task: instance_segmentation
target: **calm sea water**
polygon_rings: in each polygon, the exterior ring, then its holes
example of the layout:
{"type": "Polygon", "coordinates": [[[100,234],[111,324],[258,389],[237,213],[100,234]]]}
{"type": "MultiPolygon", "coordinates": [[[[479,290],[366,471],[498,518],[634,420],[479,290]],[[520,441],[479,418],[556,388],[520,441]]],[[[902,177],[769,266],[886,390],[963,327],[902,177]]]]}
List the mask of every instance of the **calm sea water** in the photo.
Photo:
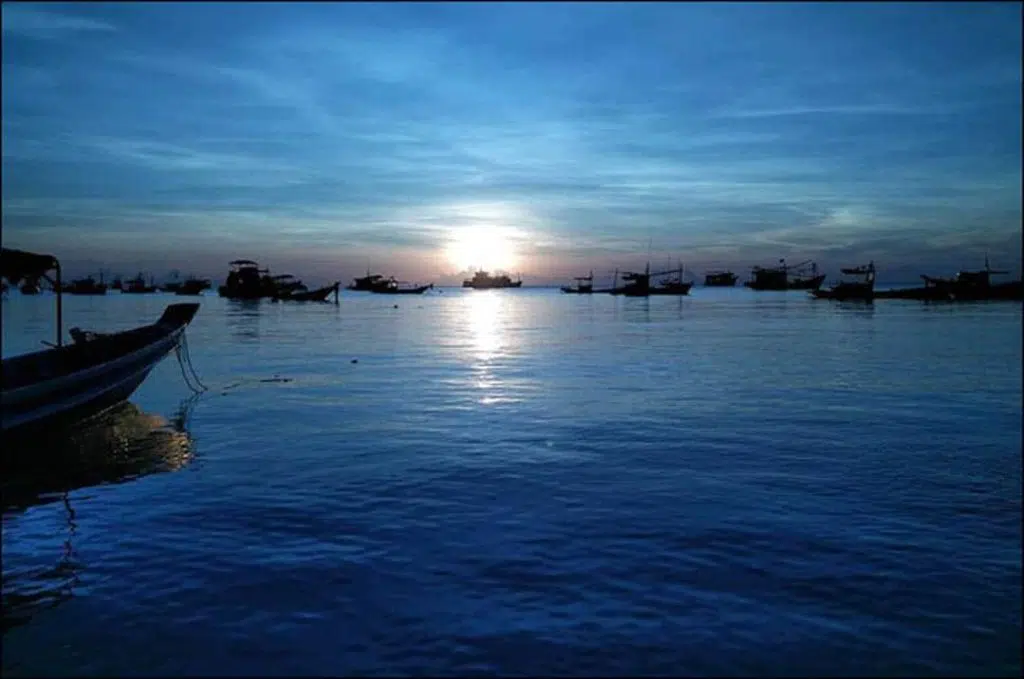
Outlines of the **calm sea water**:
{"type": "MultiPolygon", "coordinates": [[[[209,392],[192,401],[173,355],[158,367],[124,410],[75,445],[90,456],[5,477],[3,538],[4,675],[311,674],[417,675],[434,674],[839,674],[1012,675],[1021,672],[1021,537],[1022,325],[1020,304],[935,305],[889,300],[870,305],[810,301],[805,294],[695,288],[691,298],[628,299],[562,295],[552,290],[435,292],[415,299],[344,294],[340,305],[242,304],[208,296],[187,336],[193,363],[209,392]]],[[[153,321],[173,295],[68,298],[67,325],[110,331],[153,321]]],[[[10,356],[52,339],[52,298],[14,296],[3,303],[3,351],[10,356]]]]}

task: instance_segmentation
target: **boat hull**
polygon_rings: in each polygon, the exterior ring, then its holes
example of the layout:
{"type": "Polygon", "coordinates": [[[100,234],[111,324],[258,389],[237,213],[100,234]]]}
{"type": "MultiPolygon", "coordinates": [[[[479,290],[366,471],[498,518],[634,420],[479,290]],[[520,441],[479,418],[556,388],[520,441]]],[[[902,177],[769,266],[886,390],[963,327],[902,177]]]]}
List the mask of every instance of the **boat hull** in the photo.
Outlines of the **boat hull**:
{"type": "Polygon", "coordinates": [[[369,290],[374,294],[397,295],[411,295],[422,294],[428,290],[433,288],[432,284],[421,286],[410,288],[382,288],[369,290]]]}
{"type": "Polygon", "coordinates": [[[875,298],[884,299],[909,299],[921,301],[1024,301],[1024,285],[1021,280],[984,287],[957,286],[956,284],[940,284],[923,287],[876,291],[875,298]]]}
{"type": "Polygon", "coordinates": [[[683,296],[688,295],[692,285],[691,283],[683,283],[681,284],[675,284],[664,286],[657,286],[650,288],[649,295],[654,296],[683,296]]]}
{"type": "Polygon", "coordinates": [[[506,284],[477,284],[465,281],[462,287],[469,289],[485,290],[490,289],[521,288],[522,285],[522,281],[518,281],[506,284]]]}
{"type": "Polygon", "coordinates": [[[277,295],[273,298],[277,301],[313,301],[324,302],[333,292],[336,296],[340,288],[340,282],[311,291],[295,292],[282,295],[277,295]]]}
{"type": "Polygon", "coordinates": [[[152,325],[77,342],[71,345],[3,360],[3,390],[0,396],[0,429],[5,434],[19,435],[34,431],[64,427],[103,412],[127,399],[147,377],[151,370],[177,346],[183,332],[198,310],[199,304],[169,305],[160,320],[152,325]]]}
{"type": "Polygon", "coordinates": [[[839,301],[855,301],[872,302],[875,294],[871,291],[847,291],[825,290],[813,290],[809,292],[815,299],[825,299],[839,301]]]}
{"type": "Polygon", "coordinates": [[[744,286],[757,291],[774,291],[797,290],[818,290],[824,282],[826,275],[822,274],[811,278],[791,280],[784,283],[749,281],[745,282],[744,286]]]}

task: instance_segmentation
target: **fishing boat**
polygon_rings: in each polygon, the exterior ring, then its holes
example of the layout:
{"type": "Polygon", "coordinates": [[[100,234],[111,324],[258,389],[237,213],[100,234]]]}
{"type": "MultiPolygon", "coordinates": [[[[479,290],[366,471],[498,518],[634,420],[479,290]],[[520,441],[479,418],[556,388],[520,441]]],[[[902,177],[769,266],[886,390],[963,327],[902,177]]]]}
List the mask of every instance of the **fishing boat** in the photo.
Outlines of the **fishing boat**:
{"type": "Polygon", "coordinates": [[[122,288],[122,293],[127,294],[147,294],[157,292],[157,286],[152,282],[152,276],[148,285],[142,272],[140,272],[136,277],[128,281],[122,288]]]}
{"type": "Polygon", "coordinates": [[[277,291],[273,280],[266,269],[260,269],[258,263],[252,260],[236,260],[229,263],[230,270],[225,284],[218,288],[219,295],[224,298],[243,300],[254,300],[264,298],[273,298],[277,291]]]}
{"type": "Polygon", "coordinates": [[[921,277],[925,283],[924,287],[877,291],[874,297],[890,299],[913,299],[927,301],[991,301],[1000,300],[1019,301],[1024,300],[1024,285],[1021,280],[992,284],[991,275],[1006,275],[1008,271],[991,270],[986,254],[984,269],[979,271],[961,270],[952,278],[931,277],[922,273],[921,277]]]}
{"type": "Polygon", "coordinates": [[[421,294],[428,290],[434,288],[433,284],[419,285],[397,280],[392,276],[371,289],[370,292],[377,294],[387,294],[391,295],[406,294],[410,295],[421,294]]]}
{"type": "Polygon", "coordinates": [[[194,296],[199,295],[205,290],[211,287],[211,281],[207,279],[202,279],[191,276],[183,282],[182,282],[175,292],[176,295],[194,296]]]}
{"type": "Polygon", "coordinates": [[[619,274],[617,270],[613,287],[609,291],[610,294],[634,297],[645,297],[649,296],[650,288],[650,280],[651,276],[649,263],[647,263],[644,273],[624,271],[621,276],[624,285],[618,285],[619,274]]]}
{"type": "Polygon", "coordinates": [[[693,284],[682,280],[683,274],[682,265],[678,269],[656,272],[651,272],[649,262],[645,268],[644,272],[622,272],[623,286],[618,284],[618,271],[612,288],[608,292],[613,295],[632,297],[665,296],[682,296],[688,294],[693,284]],[[675,278],[670,278],[652,286],[650,280],[675,274],[675,278]]]}
{"type": "Polygon", "coordinates": [[[110,285],[110,290],[114,290],[123,291],[123,281],[119,276],[114,279],[110,285]]]}
{"type": "Polygon", "coordinates": [[[65,426],[100,413],[126,400],[145,379],[156,364],[178,345],[186,328],[199,309],[198,303],[170,304],[156,323],[125,331],[107,334],[71,329],[72,345],[64,344],[59,261],[55,257],[4,248],[0,257],[0,273],[13,284],[31,275],[49,279],[48,272],[57,272],[53,283],[56,291],[56,344],[45,350],[3,359],[0,396],[0,429],[4,434],[48,430],[65,426]]]}
{"type": "Polygon", "coordinates": [[[276,295],[288,295],[294,292],[304,292],[308,291],[308,287],[303,284],[301,280],[290,274],[279,274],[271,277],[276,291],[276,295]]]}
{"type": "Polygon", "coordinates": [[[780,259],[777,267],[764,267],[756,266],[752,268],[752,278],[744,283],[744,286],[756,290],[770,290],[774,291],[789,290],[818,290],[825,280],[825,274],[818,274],[816,262],[808,260],[796,265],[786,265],[785,259],[780,259]]]}
{"type": "Polygon", "coordinates": [[[364,291],[368,292],[385,282],[385,276],[378,274],[371,274],[367,270],[367,275],[363,277],[355,278],[352,283],[346,289],[353,291],[364,291]]]}
{"type": "Polygon", "coordinates": [[[569,294],[593,294],[593,271],[591,270],[587,276],[581,277],[575,277],[572,279],[576,282],[575,286],[565,286],[561,287],[561,292],[569,294]]]}
{"type": "Polygon", "coordinates": [[[61,288],[60,292],[76,295],[105,295],[107,291],[107,286],[102,280],[102,276],[98,283],[91,275],[84,278],[72,280],[66,287],[61,288]]]}
{"type": "Polygon", "coordinates": [[[737,275],[730,271],[710,271],[705,274],[704,287],[734,287],[738,279],[737,275]]]}
{"type": "Polygon", "coordinates": [[[674,296],[683,296],[688,294],[694,284],[683,280],[683,268],[681,263],[676,271],[665,271],[651,274],[652,277],[664,276],[674,274],[674,277],[665,279],[649,289],[649,295],[674,296]]]}
{"type": "Polygon", "coordinates": [[[180,273],[177,269],[171,272],[171,281],[167,282],[160,286],[158,286],[160,291],[173,293],[177,293],[181,289],[182,283],[179,279],[180,273]]]}
{"type": "Polygon", "coordinates": [[[311,291],[307,289],[305,285],[301,285],[301,288],[292,288],[287,291],[281,291],[274,294],[272,298],[276,301],[313,301],[324,302],[333,292],[335,304],[339,302],[340,281],[337,281],[332,284],[311,291]]]}
{"type": "Polygon", "coordinates": [[[852,300],[873,301],[874,297],[875,268],[872,260],[867,266],[851,268],[844,268],[840,270],[842,275],[853,277],[853,280],[840,280],[830,288],[825,290],[809,290],[810,294],[815,298],[842,301],[852,300]]]}
{"type": "Polygon", "coordinates": [[[514,282],[507,274],[502,273],[492,276],[487,271],[479,270],[474,274],[473,278],[464,280],[462,287],[474,289],[491,289],[520,288],[522,285],[521,277],[514,282]]]}
{"type": "Polygon", "coordinates": [[[39,294],[40,290],[41,290],[38,278],[33,278],[27,279],[18,287],[22,295],[34,295],[39,294]]]}

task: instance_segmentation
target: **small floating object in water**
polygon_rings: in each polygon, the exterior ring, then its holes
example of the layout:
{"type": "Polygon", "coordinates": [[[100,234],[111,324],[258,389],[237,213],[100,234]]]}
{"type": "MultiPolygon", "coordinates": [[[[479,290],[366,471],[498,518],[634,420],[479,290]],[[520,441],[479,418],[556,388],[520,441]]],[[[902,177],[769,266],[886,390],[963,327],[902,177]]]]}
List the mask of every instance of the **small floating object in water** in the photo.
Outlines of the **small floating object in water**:
{"type": "Polygon", "coordinates": [[[399,308],[397,304],[396,304],[392,307],[396,309],[399,308]]]}
{"type": "Polygon", "coordinates": [[[358,363],[358,359],[355,359],[355,358],[351,360],[351,363],[354,364],[358,363]]]}

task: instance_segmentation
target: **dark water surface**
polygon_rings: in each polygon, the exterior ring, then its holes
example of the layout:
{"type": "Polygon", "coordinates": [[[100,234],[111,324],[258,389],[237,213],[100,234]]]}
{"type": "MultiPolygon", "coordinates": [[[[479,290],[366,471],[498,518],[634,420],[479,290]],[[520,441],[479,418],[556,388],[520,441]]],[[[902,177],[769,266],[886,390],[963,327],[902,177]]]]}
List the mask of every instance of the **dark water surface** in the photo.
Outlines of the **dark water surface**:
{"type": "MultiPolygon", "coordinates": [[[[807,299],[806,294],[696,288],[690,298],[627,299],[560,295],[555,291],[447,291],[412,299],[344,294],[340,305],[237,304],[208,296],[188,334],[193,364],[210,391],[192,402],[173,355],[161,364],[124,409],[55,454],[67,461],[4,476],[3,550],[4,675],[311,674],[838,674],[1013,675],[1021,672],[1021,306],[1017,304],[935,305],[898,301],[845,305],[807,299]]],[[[68,326],[111,331],[153,321],[174,296],[112,296],[67,300],[68,326]]],[[[51,337],[52,298],[13,296],[3,304],[3,355],[32,350],[51,337]]]]}

